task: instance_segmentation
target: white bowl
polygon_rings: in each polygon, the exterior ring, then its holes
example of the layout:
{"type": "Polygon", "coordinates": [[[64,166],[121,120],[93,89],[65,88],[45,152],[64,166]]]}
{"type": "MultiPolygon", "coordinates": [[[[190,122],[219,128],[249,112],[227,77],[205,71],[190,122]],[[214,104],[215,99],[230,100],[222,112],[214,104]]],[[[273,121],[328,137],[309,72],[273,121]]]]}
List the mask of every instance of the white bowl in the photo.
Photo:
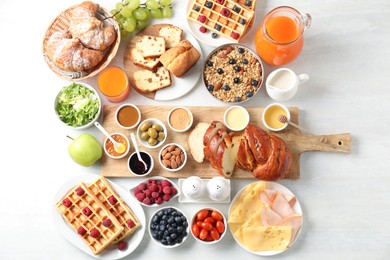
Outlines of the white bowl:
{"type": "Polygon", "coordinates": [[[153,118],[150,118],[143,121],[138,125],[137,132],[137,137],[140,143],[144,146],[151,149],[159,147],[164,143],[167,137],[167,129],[164,123],[157,119],[153,118]],[[140,138],[141,132],[141,130],[140,129],[144,122],[149,122],[159,124],[163,129],[165,136],[163,140],[158,142],[156,145],[152,146],[146,141],[145,141],[140,138]]]}
{"type": "Polygon", "coordinates": [[[176,207],[168,206],[160,209],[155,212],[154,213],[151,217],[149,221],[148,231],[152,241],[153,241],[158,245],[164,248],[174,248],[179,246],[184,243],[188,236],[190,231],[188,220],[188,217],[184,214],[185,213],[176,207]],[[170,208],[174,209],[177,211],[183,214],[183,215],[186,219],[187,223],[187,228],[186,226],[185,232],[187,233],[186,236],[184,236],[182,241],[181,242],[170,246],[171,245],[164,245],[159,241],[155,239],[152,235],[151,226],[153,217],[157,214],[157,212],[169,209],[170,208]]]}
{"type": "MultiPolygon", "coordinates": [[[[290,113],[287,107],[279,103],[272,103],[265,108],[262,115],[262,120],[265,127],[272,131],[280,131],[286,128],[288,124],[286,121],[282,127],[278,128],[274,128],[272,127],[266,122],[265,115],[272,107],[278,107],[282,109],[285,113],[287,117],[288,120],[290,120],[290,113]]],[[[274,120],[278,120],[278,115],[274,115],[274,120]]]]}
{"type": "Polygon", "coordinates": [[[108,153],[107,149],[106,148],[106,142],[110,139],[106,138],[104,141],[103,145],[105,154],[111,158],[116,159],[120,159],[125,157],[128,153],[130,149],[130,144],[129,140],[124,134],[120,133],[111,133],[111,136],[115,135],[119,135],[126,139],[127,144],[127,148],[125,152],[119,156],[114,156],[108,153]]]}
{"type": "MultiPolygon", "coordinates": [[[[217,243],[222,240],[225,235],[227,231],[227,226],[226,217],[218,210],[214,208],[203,208],[199,210],[193,215],[193,216],[191,220],[191,227],[195,224],[196,224],[197,220],[196,222],[197,214],[202,210],[208,210],[215,211],[219,212],[222,216],[223,217],[222,221],[224,225],[224,230],[221,235],[220,233],[220,238],[217,240],[209,241],[203,240],[198,237],[195,236],[192,231],[192,227],[191,229],[191,233],[195,240],[203,244],[207,244],[208,245],[217,243]]],[[[215,224],[212,226],[215,227],[215,224]]]]}
{"type": "Polygon", "coordinates": [[[250,117],[248,112],[244,107],[235,105],[236,106],[231,106],[225,111],[224,116],[224,123],[230,130],[235,131],[241,131],[245,129],[245,128],[249,123],[250,117]],[[240,120],[244,120],[242,122],[242,125],[239,127],[235,128],[229,124],[227,118],[229,114],[230,113],[234,113],[234,110],[239,111],[240,114],[233,115],[231,116],[244,117],[241,119],[240,117],[240,120]]]}
{"type": "MultiPolygon", "coordinates": [[[[127,164],[128,166],[129,171],[135,176],[140,177],[144,177],[150,174],[154,168],[154,162],[153,158],[148,152],[144,151],[140,151],[140,153],[144,153],[148,155],[150,159],[150,164],[151,164],[149,169],[146,173],[142,174],[138,174],[133,171],[130,166],[130,161],[133,157],[137,158],[137,162],[138,160],[138,158],[136,152],[134,152],[129,156],[127,164]]],[[[142,164],[141,161],[140,163],[142,164]]],[[[142,158],[142,155],[141,156],[142,158]]]]}
{"type": "Polygon", "coordinates": [[[179,171],[184,167],[187,161],[187,154],[184,148],[180,145],[176,143],[170,143],[165,145],[164,145],[161,149],[158,156],[158,159],[162,168],[168,171],[174,172],[179,171]],[[165,166],[162,162],[162,154],[163,150],[172,145],[174,145],[182,150],[184,154],[184,161],[181,166],[175,169],[173,169],[166,167],[165,166]]]}
{"type": "Polygon", "coordinates": [[[168,179],[164,177],[156,176],[148,178],[145,180],[140,182],[140,183],[133,187],[129,190],[132,196],[135,197],[140,204],[146,207],[158,207],[164,204],[171,202],[172,200],[180,195],[180,191],[178,187],[175,183],[168,179]],[[154,203],[150,205],[148,205],[138,200],[136,196],[134,194],[135,189],[142,183],[146,183],[152,180],[159,181],[161,182],[165,180],[169,181],[170,182],[172,187],[174,187],[177,191],[177,193],[171,197],[172,198],[168,201],[165,201],[161,204],[154,203]]]}
{"type": "Polygon", "coordinates": [[[181,133],[181,132],[185,132],[189,130],[192,126],[193,122],[193,115],[191,111],[188,108],[184,107],[176,107],[172,109],[171,109],[169,113],[168,114],[167,118],[167,122],[169,126],[173,131],[181,133]],[[189,117],[190,121],[187,127],[183,129],[180,130],[175,128],[171,125],[170,119],[173,112],[179,109],[184,109],[187,113],[189,117]]]}
{"type": "Polygon", "coordinates": [[[141,120],[141,113],[138,107],[132,104],[128,103],[124,104],[123,104],[117,108],[115,115],[115,118],[116,122],[121,128],[126,129],[132,129],[136,127],[137,127],[141,120]],[[120,123],[118,119],[118,115],[120,110],[125,107],[129,107],[128,106],[132,107],[136,110],[138,114],[138,118],[137,122],[133,125],[131,126],[124,126],[121,124],[120,123]]]}
{"type": "Polygon", "coordinates": [[[63,124],[71,128],[76,130],[80,130],[88,128],[92,126],[98,119],[101,113],[101,111],[102,103],[98,93],[97,92],[93,87],[89,85],[84,83],[79,82],[77,83],[71,83],[73,84],[77,84],[89,89],[90,90],[94,93],[94,95],[98,101],[99,103],[99,108],[97,113],[93,119],[87,123],[83,125],[79,126],[72,126],[65,123],[60,117],[57,111],[58,99],[62,92],[62,90],[58,93],[55,99],[54,106],[54,110],[57,117],[63,124]]]}

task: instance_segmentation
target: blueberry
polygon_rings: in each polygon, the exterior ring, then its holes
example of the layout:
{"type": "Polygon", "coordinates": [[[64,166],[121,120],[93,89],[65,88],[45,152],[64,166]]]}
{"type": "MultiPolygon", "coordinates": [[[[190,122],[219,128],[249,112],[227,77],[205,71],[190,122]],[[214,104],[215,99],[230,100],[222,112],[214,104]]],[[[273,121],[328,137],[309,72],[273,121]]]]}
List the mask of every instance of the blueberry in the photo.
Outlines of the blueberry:
{"type": "Polygon", "coordinates": [[[156,215],[152,218],[152,223],[156,223],[160,220],[158,214],[156,215]]]}
{"type": "Polygon", "coordinates": [[[239,46],[238,51],[241,55],[242,54],[246,51],[242,48],[240,47],[239,46]]]}
{"type": "Polygon", "coordinates": [[[166,229],[165,225],[160,225],[159,227],[160,231],[165,231],[165,227],[166,229]]]}
{"type": "Polygon", "coordinates": [[[177,229],[172,227],[171,226],[168,230],[169,234],[176,233],[177,231],[177,229]]]}
{"type": "Polygon", "coordinates": [[[158,223],[160,223],[160,225],[162,225],[166,226],[167,223],[166,220],[162,220],[158,223]]]}
{"type": "Polygon", "coordinates": [[[168,208],[167,211],[168,214],[170,214],[174,211],[173,210],[172,208],[168,208]]]}
{"type": "Polygon", "coordinates": [[[185,229],[188,225],[187,220],[184,220],[183,223],[183,227],[185,227],[185,229]]]}
{"type": "Polygon", "coordinates": [[[219,31],[221,30],[222,26],[218,24],[216,24],[215,27],[216,30],[219,31]]]}
{"type": "Polygon", "coordinates": [[[240,24],[245,25],[246,21],[245,19],[241,18],[239,21],[240,24]]]}
{"type": "Polygon", "coordinates": [[[234,69],[237,73],[238,72],[242,69],[240,67],[236,65],[235,67],[234,65],[234,69]]]}
{"type": "Polygon", "coordinates": [[[152,232],[152,237],[156,239],[158,239],[158,234],[159,233],[155,232],[153,234],[152,232]]]}
{"type": "Polygon", "coordinates": [[[161,239],[161,243],[164,245],[168,245],[168,243],[166,239],[161,239]]]}
{"type": "Polygon", "coordinates": [[[224,85],[223,88],[225,91],[229,91],[231,89],[229,85],[224,85]]]}
{"type": "Polygon", "coordinates": [[[181,237],[178,237],[176,241],[177,243],[181,243],[183,239],[183,237],[179,236],[181,237]]]}
{"type": "Polygon", "coordinates": [[[212,8],[213,4],[212,2],[208,1],[207,1],[205,5],[207,8],[212,8]]]}
{"type": "Polygon", "coordinates": [[[247,97],[249,98],[253,96],[253,92],[249,91],[247,91],[246,94],[247,97]]]}
{"type": "Polygon", "coordinates": [[[177,228],[177,233],[181,234],[184,230],[185,229],[181,226],[180,226],[178,227],[177,228]]]}
{"type": "Polygon", "coordinates": [[[251,85],[253,86],[257,86],[258,85],[258,81],[256,80],[251,80],[251,85]]]}
{"type": "Polygon", "coordinates": [[[171,227],[176,228],[177,226],[177,224],[176,223],[172,223],[171,226],[171,227]]]}
{"type": "Polygon", "coordinates": [[[194,11],[198,12],[199,10],[200,12],[200,7],[199,6],[195,6],[194,9],[194,11]]]}
{"type": "Polygon", "coordinates": [[[236,77],[235,79],[234,77],[234,83],[238,84],[239,82],[240,84],[240,78],[236,77]]]}
{"type": "Polygon", "coordinates": [[[168,224],[172,224],[174,221],[174,217],[172,216],[168,218],[167,222],[168,224]]]}
{"type": "Polygon", "coordinates": [[[207,64],[210,68],[211,67],[213,66],[213,62],[209,60],[208,59],[207,64]]]}
{"type": "Polygon", "coordinates": [[[155,214],[160,217],[163,215],[163,211],[159,211],[155,214]]]}
{"type": "Polygon", "coordinates": [[[217,36],[217,33],[212,33],[211,36],[213,38],[217,38],[218,34],[217,36]]]}
{"type": "Polygon", "coordinates": [[[233,8],[233,12],[234,11],[237,13],[239,13],[241,9],[237,6],[234,6],[233,8]]]}
{"type": "Polygon", "coordinates": [[[241,98],[240,97],[236,97],[235,100],[237,102],[241,102],[241,98]]]}
{"type": "Polygon", "coordinates": [[[167,220],[168,216],[167,218],[167,215],[163,215],[161,218],[161,220],[167,220]]]}
{"type": "Polygon", "coordinates": [[[166,229],[163,233],[164,238],[165,237],[169,235],[169,231],[167,230],[166,229]]]}
{"type": "Polygon", "coordinates": [[[165,238],[168,243],[169,244],[173,242],[170,236],[166,236],[165,238]]]}
{"type": "Polygon", "coordinates": [[[174,240],[176,240],[178,236],[177,235],[176,233],[172,233],[171,235],[170,233],[170,238],[174,240]]]}
{"type": "Polygon", "coordinates": [[[229,62],[229,64],[236,64],[236,60],[234,59],[230,59],[229,62]]]}
{"type": "Polygon", "coordinates": [[[218,74],[222,74],[224,72],[222,68],[218,68],[217,71],[218,74]]]}
{"type": "Polygon", "coordinates": [[[167,215],[168,214],[167,210],[163,210],[163,215],[167,215]]]}
{"type": "Polygon", "coordinates": [[[248,64],[248,60],[244,58],[242,61],[243,64],[248,64]]]}
{"type": "Polygon", "coordinates": [[[178,224],[181,224],[182,222],[182,220],[180,216],[176,216],[175,218],[175,222],[178,224]]]}
{"type": "Polygon", "coordinates": [[[246,0],[245,3],[246,6],[251,6],[252,4],[253,3],[249,0],[246,0]]]}

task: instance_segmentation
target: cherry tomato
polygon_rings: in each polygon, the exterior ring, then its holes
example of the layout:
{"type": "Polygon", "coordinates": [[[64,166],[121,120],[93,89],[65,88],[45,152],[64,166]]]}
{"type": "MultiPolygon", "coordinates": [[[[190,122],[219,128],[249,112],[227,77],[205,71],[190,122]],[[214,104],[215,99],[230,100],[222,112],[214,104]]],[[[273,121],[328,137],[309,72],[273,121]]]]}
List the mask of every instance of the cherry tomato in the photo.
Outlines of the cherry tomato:
{"type": "Polygon", "coordinates": [[[211,217],[207,217],[204,221],[205,223],[209,223],[213,225],[215,222],[215,220],[211,217]]]}
{"type": "Polygon", "coordinates": [[[217,231],[216,227],[213,227],[211,231],[210,230],[210,234],[214,241],[215,240],[219,240],[220,238],[220,234],[218,230],[217,231]]]}
{"type": "Polygon", "coordinates": [[[205,222],[202,223],[202,228],[205,230],[209,231],[212,230],[212,226],[213,228],[212,224],[205,222]]]}
{"type": "Polygon", "coordinates": [[[213,210],[215,211],[212,211],[211,216],[214,220],[218,220],[222,221],[223,217],[222,214],[217,211],[213,210]]]}
{"type": "Polygon", "coordinates": [[[200,231],[200,227],[198,225],[194,224],[192,227],[192,233],[193,233],[195,237],[199,237],[200,231]]]}
{"type": "Polygon", "coordinates": [[[196,224],[197,225],[201,228],[202,226],[203,221],[197,221],[196,224]]]}
{"type": "Polygon", "coordinates": [[[203,229],[200,231],[199,237],[201,240],[205,240],[209,234],[207,230],[203,229]]]}
{"type": "Polygon", "coordinates": [[[225,231],[225,227],[223,222],[219,220],[219,221],[216,222],[216,227],[217,231],[221,234],[225,231]]]}
{"type": "Polygon", "coordinates": [[[214,240],[211,234],[209,233],[205,240],[209,242],[214,241],[214,240]]]}
{"type": "Polygon", "coordinates": [[[206,209],[204,209],[202,210],[197,213],[197,219],[201,221],[202,221],[208,217],[209,213],[210,212],[206,209]]]}

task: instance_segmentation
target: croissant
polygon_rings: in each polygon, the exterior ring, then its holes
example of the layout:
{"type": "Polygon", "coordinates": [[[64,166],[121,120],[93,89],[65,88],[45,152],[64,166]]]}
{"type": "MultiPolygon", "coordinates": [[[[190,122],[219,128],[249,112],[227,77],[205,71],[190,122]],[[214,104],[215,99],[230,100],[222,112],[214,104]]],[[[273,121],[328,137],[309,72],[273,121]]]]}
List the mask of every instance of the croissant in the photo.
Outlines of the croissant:
{"type": "Polygon", "coordinates": [[[55,66],[63,70],[68,71],[83,71],[91,68],[95,66],[102,60],[104,55],[102,51],[89,49],[85,47],[81,44],[80,40],[76,38],[72,38],[68,33],[59,31],[52,34],[48,40],[46,47],[46,52],[49,59],[53,62],[55,66]]]}
{"type": "Polygon", "coordinates": [[[79,38],[83,45],[89,48],[97,50],[104,50],[114,42],[116,38],[116,32],[113,26],[111,25],[104,27],[104,23],[95,17],[97,11],[100,5],[87,1],[72,9],[70,13],[70,25],[68,30],[74,38],[79,38]]]}

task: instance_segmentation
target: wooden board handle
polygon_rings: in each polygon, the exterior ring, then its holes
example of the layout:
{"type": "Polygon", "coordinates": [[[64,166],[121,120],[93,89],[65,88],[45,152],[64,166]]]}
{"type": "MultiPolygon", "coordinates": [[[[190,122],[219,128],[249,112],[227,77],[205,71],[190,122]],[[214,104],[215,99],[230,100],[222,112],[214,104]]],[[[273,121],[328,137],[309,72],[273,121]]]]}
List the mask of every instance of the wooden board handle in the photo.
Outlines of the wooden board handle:
{"type": "Polygon", "coordinates": [[[323,151],[328,152],[347,153],[351,153],[351,133],[342,133],[344,134],[322,135],[317,136],[311,135],[297,136],[297,139],[304,138],[304,140],[295,140],[296,146],[296,150],[301,152],[310,151],[323,151]]]}

